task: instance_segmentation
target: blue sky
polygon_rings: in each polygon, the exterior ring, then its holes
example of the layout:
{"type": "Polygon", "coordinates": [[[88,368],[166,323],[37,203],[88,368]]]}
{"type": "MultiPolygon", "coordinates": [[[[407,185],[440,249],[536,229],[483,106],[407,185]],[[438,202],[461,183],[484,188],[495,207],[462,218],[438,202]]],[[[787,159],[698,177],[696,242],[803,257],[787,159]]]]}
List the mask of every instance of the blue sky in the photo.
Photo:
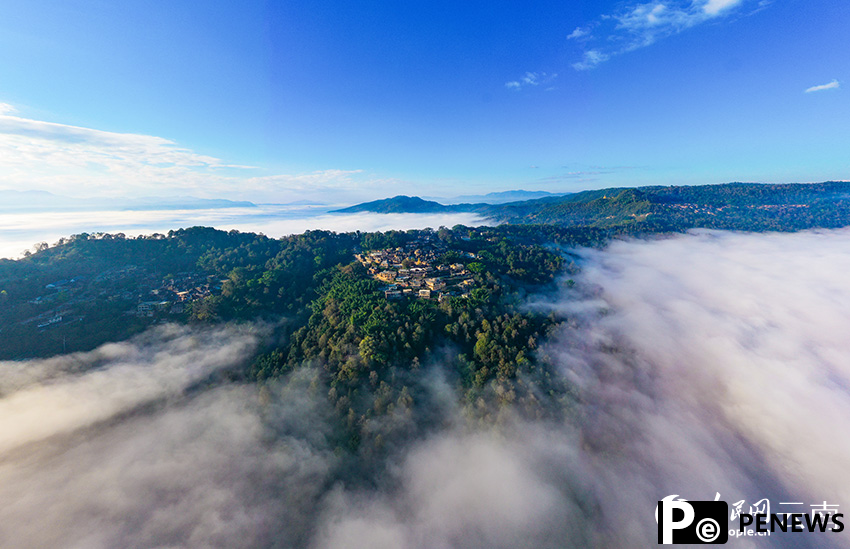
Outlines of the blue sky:
{"type": "Polygon", "coordinates": [[[352,201],[401,193],[446,196],[521,188],[566,191],[613,186],[754,181],[787,182],[847,179],[850,172],[850,55],[850,3],[845,0],[656,0],[649,2],[421,2],[234,2],[86,1],[5,2],[0,29],[0,188],[41,189],[68,195],[188,195],[270,201],[315,199],[352,201]]]}

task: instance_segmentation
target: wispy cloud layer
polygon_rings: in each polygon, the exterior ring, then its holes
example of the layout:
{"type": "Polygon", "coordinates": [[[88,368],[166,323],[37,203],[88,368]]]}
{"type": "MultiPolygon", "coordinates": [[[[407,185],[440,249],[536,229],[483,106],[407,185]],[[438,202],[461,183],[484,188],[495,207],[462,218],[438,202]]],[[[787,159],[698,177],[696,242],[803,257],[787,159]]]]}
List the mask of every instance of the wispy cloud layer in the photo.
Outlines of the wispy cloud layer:
{"type": "Polygon", "coordinates": [[[588,35],[589,35],[589,31],[580,27],[577,27],[571,34],[566,37],[569,39],[576,39],[584,37],[588,35]]]}
{"type": "Polygon", "coordinates": [[[180,147],[173,141],[155,136],[110,132],[12,116],[7,108],[0,118],[0,181],[16,183],[37,183],[52,188],[72,188],[78,185],[100,191],[109,185],[121,184],[124,188],[142,185],[167,188],[180,185],[200,186],[203,178],[222,179],[217,170],[229,167],[218,159],[180,147]]]}
{"type": "Polygon", "coordinates": [[[11,395],[0,399],[0,455],[27,444],[93,424],[157,399],[179,394],[190,385],[225,367],[230,366],[240,357],[249,356],[255,344],[255,335],[248,331],[225,328],[209,332],[187,333],[183,329],[169,325],[149,333],[132,343],[107,344],[88,354],[29,362],[22,366],[17,363],[2,363],[4,373],[0,381],[0,394],[11,395]],[[81,362],[99,362],[111,364],[109,368],[95,368],[82,374],[70,375],[68,371],[81,362]],[[224,336],[228,338],[230,345],[218,347],[211,344],[224,336]],[[45,379],[52,379],[54,383],[38,384],[45,379]],[[153,339],[162,345],[149,345],[153,339]]]}
{"type": "Polygon", "coordinates": [[[526,72],[524,76],[518,80],[510,81],[505,83],[506,88],[514,90],[520,90],[529,87],[535,87],[543,85],[549,85],[557,78],[558,74],[554,73],[550,74],[545,72],[526,72]]]}
{"type": "Polygon", "coordinates": [[[601,15],[599,20],[585,26],[578,27],[566,38],[579,42],[582,46],[583,51],[581,60],[572,65],[577,70],[587,70],[595,67],[614,56],[651,45],[659,40],[712,20],[723,18],[739,11],[741,7],[756,0],[661,0],[644,3],[628,4],[615,13],[601,15]]]}
{"type": "Polygon", "coordinates": [[[298,545],[299,533],[309,526],[309,516],[335,458],[321,442],[325,435],[319,400],[307,398],[308,388],[301,385],[274,411],[287,417],[288,433],[271,440],[264,416],[273,410],[259,408],[256,390],[237,385],[189,390],[193,383],[222,368],[237,368],[249,358],[258,336],[250,327],[230,327],[204,331],[165,326],[126,343],[107,345],[95,351],[40,361],[0,364],[0,507],[1,538],[5,547],[290,547],[298,545]],[[27,378],[10,375],[9,371],[33,369],[37,372],[27,378]],[[311,428],[303,437],[296,434],[298,422],[311,428]]]}
{"type": "Polygon", "coordinates": [[[826,90],[833,89],[837,89],[841,86],[838,80],[835,79],[830,82],[825,84],[813,86],[804,90],[804,93],[809,93],[826,90]]]}
{"type": "MultiPolygon", "coordinates": [[[[669,398],[667,405],[685,406],[692,420],[703,415],[702,425],[716,431],[712,436],[743,437],[758,454],[762,468],[776,472],[773,480],[801,498],[846,500],[850,495],[850,478],[830,472],[850,449],[850,442],[833,438],[828,425],[815,419],[826,413],[835,422],[850,420],[850,370],[843,359],[849,348],[842,334],[848,323],[841,313],[850,301],[850,293],[842,288],[843,273],[850,263],[842,251],[850,240],[850,231],[834,231],[757,235],[704,232],[659,242],[616,244],[595,259],[585,274],[605,287],[605,299],[620,318],[604,321],[610,332],[600,338],[622,333],[654,369],[645,373],[657,378],[656,394],[669,398]]],[[[710,471],[709,467],[692,463],[693,471],[710,471]]]]}
{"type": "Polygon", "coordinates": [[[187,195],[252,199],[256,201],[281,201],[302,199],[324,191],[353,195],[360,189],[374,189],[382,183],[359,170],[328,169],[305,173],[258,176],[255,168],[228,163],[218,158],[196,152],[169,139],[152,135],[112,132],[21,117],[12,105],[0,102],[0,188],[45,190],[60,194],[74,196],[109,195],[116,196],[187,195]]]}

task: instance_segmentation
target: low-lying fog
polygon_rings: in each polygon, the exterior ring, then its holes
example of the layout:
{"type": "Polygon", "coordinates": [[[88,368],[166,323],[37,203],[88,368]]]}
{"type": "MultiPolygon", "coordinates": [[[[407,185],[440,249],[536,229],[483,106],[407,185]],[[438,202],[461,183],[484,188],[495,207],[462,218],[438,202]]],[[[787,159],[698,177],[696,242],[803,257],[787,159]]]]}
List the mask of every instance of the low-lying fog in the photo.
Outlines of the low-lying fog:
{"type": "Polygon", "coordinates": [[[380,214],[368,213],[346,214],[331,214],[327,206],[278,206],[270,205],[253,208],[232,208],[177,210],[123,211],[7,213],[0,214],[0,258],[18,258],[38,242],[56,243],[60,238],[84,232],[124,233],[129,236],[159,232],[165,234],[171,229],[205,226],[226,230],[261,233],[274,238],[320,229],[338,232],[403,230],[445,226],[451,227],[457,224],[476,226],[487,224],[485,219],[475,214],[467,213],[433,214],[380,214]]]}
{"type": "MultiPolygon", "coordinates": [[[[510,422],[498,432],[468,426],[452,405],[454,390],[435,379],[433,391],[443,392],[454,426],[405,448],[386,465],[386,487],[352,489],[333,480],[338,458],[325,442],[328,426],[325,394],[309,384],[309,375],[272,389],[274,398],[252,386],[221,382],[217,373],[248,359],[259,336],[255,329],[227,327],[200,333],[177,327],[158,328],[131,342],[107,345],[90,353],[22,363],[0,363],[0,547],[111,547],[128,546],[211,547],[632,547],[656,545],[655,504],[672,493],[691,500],[745,501],[744,511],[758,500],[805,503],[797,508],[773,508],[773,512],[805,512],[815,503],[850,505],[850,478],[845,466],[850,447],[845,427],[850,421],[850,283],[850,230],[788,234],[697,233],[659,240],[615,242],[604,251],[581,250],[583,274],[556,299],[540,297],[528,306],[565,311],[571,320],[544,348],[576,390],[574,410],[565,424],[510,422]]],[[[742,546],[843,546],[846,534],[775,534],[770,539],[729,541],[742,546]]]]}

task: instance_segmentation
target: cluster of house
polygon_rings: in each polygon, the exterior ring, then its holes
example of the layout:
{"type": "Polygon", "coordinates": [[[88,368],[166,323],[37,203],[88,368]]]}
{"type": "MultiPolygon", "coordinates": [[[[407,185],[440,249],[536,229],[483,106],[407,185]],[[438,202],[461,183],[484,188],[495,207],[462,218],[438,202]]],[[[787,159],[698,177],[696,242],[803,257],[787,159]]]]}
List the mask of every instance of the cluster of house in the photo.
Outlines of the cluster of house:
{"type": "MultiPolygon", "coordinates": [[[[21,321],[21,324],[34,324],[38,330],[45,330],[61,324],[66,324],[83,320],[85,317],[74,313],[72,309],[67,304],[63,304],[60,308],[49,310],[28,319],[21,321]]],[[[47,303],[47,301],[43,300],[39,303],[47,303]]]]}
{"type": "Polygon", "coordinates": [[[53,282],[46,285],[44,289],[51,290],[58,290],[63,288],[70,287],[77,285],[81,282],[85,281],[86,277],[82,276],[78,276],[70,279],[64,279],[53,282]]]}
{"type": "Polygon", "coordinates": [[[136,308],[136,315],[151,317],[158,312],[167,312],[171,314],[182,314],[192,302],[211,296],[220,292],[224,280],[212,280],[208,277],[197,273],[180,273],[165,281],[160,288],[152,290],[148,295],[153,299],[139,303],[136,308]]]}
{"type": "Polygon", "coordinates": [[[42,330],[64,323],[82,320],[84,316],[72,316],[72,306],[83,299],[69,297],[78,294],[80,290],[85,284],[87,277],[83,276],[77,276],[69,279],[63,279],[52,282],[43,287],[48,293],[28,300],[28,303],[48,307],[60,302],[62,310],[51,309],[43,312],[33,317],[22,320],[20,324],[35,324],[37,329],[42,330]]]}
{"type": "Polygon", "coordinates": [[[78,289],[81,283],[87,279],[83,276],[79,276],[74,278],[60,280],[47,284],[44,288],[49,292],[43,295],[28,300],[28,303],[40,305],[55,301],[59,294],[58,292],[65,290],[74,290],[78,289]]]}
{"type": "Polygon", "coordinates": [[[164,279],[142,267],[128,265],[123,267],[104,271],[90,279],[80,276],[54,281],[45,286],[45,294],[29,299],[29,303],[45,308],[59,305],[60,309],[43,310],[38,315],[22,320],[22,324],[31,324],[42,330],[85,319],[76,308],[80,305],[89,305],[99,299],[110,302],[135,300],[137,304],[124,314],[142,317],[153,317],[158,313],[182,314],[194,301],[219,293],[224,281],[198,272],[182,272],[164,279]]]}
{"type": "MultiPolygon", "coordinates": [[[[441,264],[439,260],[448,250],[440,243],[432,243],[425,237],[409,243],[404,247],[392,248],[355,254],[355,258],[365,267],[374,279],[387,283],[384,289],[386,299],[391,300],[406,297],[416,297],[424,299],[437,299],[441,302],[448,297],[469,297],[469,291],[475,287],[475,282],[469,270],[461,263],[441,264]]],[[[476,254],[469,252],[458,252],[462,256],[469,259],[477,259],[476,254]]]]}
{"type": "Polygon", "coordinates": [[[42,329],[58,323],[62,322],[64,316],[60,315],[56,315],[38,324],[36,328],[42,329]]]}

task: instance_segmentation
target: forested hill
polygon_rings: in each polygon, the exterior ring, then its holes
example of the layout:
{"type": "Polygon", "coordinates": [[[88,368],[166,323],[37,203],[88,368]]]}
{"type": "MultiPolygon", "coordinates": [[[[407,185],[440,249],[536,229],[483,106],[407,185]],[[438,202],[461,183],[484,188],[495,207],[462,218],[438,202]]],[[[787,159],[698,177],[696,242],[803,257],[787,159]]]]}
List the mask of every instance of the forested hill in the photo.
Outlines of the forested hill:
{"type": "MultiPolygon", "coordinates": [[[[107,341],[120,341],[162,322],[204,325],[225,322],[259,322],[273,330],[266,344],[249,364],[237,365],[230,375],[263,382],[287,377],[292,371],[312,372],[319,393],[326,394],[336,416],[334,436],[340,450],[370,455],[436,421],[428,398],[426,365],[442,364],[446,378],[461,390],[462,399],[484,417],[503,405],[535,416],[561,413],[560,399],[565,393],[538,345],[561,319],[523,306],[527,294],[554,290],[556,279],[576,268],[559,252],[536,243],[537,236],[506,227],[456,228],[341,234],[318,230],[279,239],[252,234],[198,227],[134,238],[105,234],[79,234],[16,261],[0,260],[0,361],[90,350],[107,341]],[[401,424],[387,419],[400,417],[410,418],[401,424]]],[[[575,245],[592,245],[604,236],[594,231],[564,231],[560,241],[575,245]]]]}
{"type": "Polygon", "coordinates": [[[500,223],[554,225],[572,227],[578,226],[608,229],[630,226],[637,232],[678,231],[692,228],[708,228],[757,231],[770,230],[786,231],[817,227],[832,228],[850,224],[850,182],[826,182],[811,184],[780,184],[730,183],[721,185],[613,188],[497,205],[469,204],[446,206],[409,197],[400,197],[358,205],[345,211],[397,212],[418,213],[426,211],[453,211],[474,212],[500,223]],[[430,209],[424,210],[419,202],[427,204],[430,209]]]}
{"type": "Polygon", "coordinates": [[[434,213],[475,211],[480,208],[487,206],[486,204],[462,204],[446,206],[434,201],[429,201],[418,197],[400,196],[364,203],[331,212],[334,213],[357,213],[361,212],[382,213],[434,213]]]}

